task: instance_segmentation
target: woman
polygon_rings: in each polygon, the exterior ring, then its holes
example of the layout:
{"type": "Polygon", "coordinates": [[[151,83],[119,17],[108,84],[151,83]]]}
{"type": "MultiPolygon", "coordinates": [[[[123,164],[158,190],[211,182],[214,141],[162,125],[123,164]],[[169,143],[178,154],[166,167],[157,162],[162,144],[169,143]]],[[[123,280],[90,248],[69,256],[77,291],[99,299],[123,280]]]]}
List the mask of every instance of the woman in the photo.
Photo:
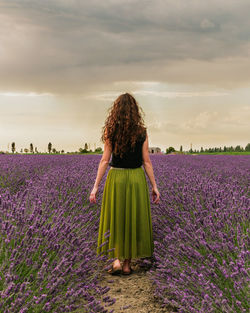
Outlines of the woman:
{"type": "Polygon", "coordinates": [[[131,258],[149,257],[152,256],[154,247],[152,232],[151,211],[148,187],[145,174],[142,165],[143,165],[152,186],[153,203],[159,203],[160,195],[155,181],[152,164],[148,152],[148,137],[140,111],[141,109],[134,98],[129,92],[121,95],[115,100],[104,125],[101,139],[104,143],[104,151],[100,161],[94,186],[89,197],[90,202],[96,203],[96,195],[99,184],[106,170],[108,165],[112,166],[108,173],[104,188],[101,209],[98,240],[97,254],[101,253],[108,254],[110,258],[115,258],[111,268],[108,272],[111,274],[129,274],[133,271],[130,265],[131,258]],[[124,259],[123,268],[119,260],[124,259]],[[112,153],[112,158],[111,162],[109,162],[112,153]],[[109,233],[109,238],[105,237],[109,233]]]}

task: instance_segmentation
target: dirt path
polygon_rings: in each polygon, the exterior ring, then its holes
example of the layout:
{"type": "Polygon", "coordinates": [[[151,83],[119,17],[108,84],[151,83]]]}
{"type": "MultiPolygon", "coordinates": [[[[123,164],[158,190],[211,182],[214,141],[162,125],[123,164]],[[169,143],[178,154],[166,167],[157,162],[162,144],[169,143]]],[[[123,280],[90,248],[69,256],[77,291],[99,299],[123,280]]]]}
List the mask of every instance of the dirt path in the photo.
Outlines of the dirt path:
{"type": "Polygon", "coordinates": [[[132,260],[131,265],[134,272],[130,275],[126,276],[121,274],[122,275],[109,275],[106,270],[102,272],[101,286],[109,286],[110,290],[104,295],[112,298],[116,298],[116,302],[112,306],[107,306],[107,303],[103,302],[102,301],[102,305],[109,310],[114,309],[114,313],[123,312],[132,313],[138,312],[145,313],[176,312],[171,308],[162,308],[157,300],[154,295],[154,288],[150,279],[147,273],[148,269],[141,267],[139,260],[132,260]]]}

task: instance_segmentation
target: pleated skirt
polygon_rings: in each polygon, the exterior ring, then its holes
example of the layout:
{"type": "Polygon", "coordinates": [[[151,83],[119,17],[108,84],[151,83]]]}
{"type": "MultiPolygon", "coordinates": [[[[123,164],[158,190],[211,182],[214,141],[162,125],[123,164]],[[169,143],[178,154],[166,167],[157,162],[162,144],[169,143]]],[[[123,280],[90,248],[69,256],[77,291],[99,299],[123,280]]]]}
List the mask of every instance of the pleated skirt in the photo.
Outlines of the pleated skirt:
{"type": "Polygon", "coordinates": [[[147,183],[145,173],[142,167],[133,169],[131,168],[126,169],[116,168],[110,168],[105,183],[102,200],[99,226],[97,250],[97,254],[104,254],[111,258],[118,258],[123,261],[126,258],[132,258],[151,257],[153,253],[154,247],[152,227],[151,211],[148,184],[147,183]]]}

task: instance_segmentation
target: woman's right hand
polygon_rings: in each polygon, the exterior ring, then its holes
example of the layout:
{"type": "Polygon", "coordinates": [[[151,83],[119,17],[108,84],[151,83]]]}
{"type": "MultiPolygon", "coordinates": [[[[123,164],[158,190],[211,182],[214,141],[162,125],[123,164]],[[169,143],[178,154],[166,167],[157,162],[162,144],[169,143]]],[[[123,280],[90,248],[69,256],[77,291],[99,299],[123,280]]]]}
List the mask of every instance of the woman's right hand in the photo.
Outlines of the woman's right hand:
{"type": "Polygon", "coordinates": [[[158,187],[152,187],[152,191],[153,203],[154,203],[158,204],[160,200],[160,194],[157,188],[158,187]]]}

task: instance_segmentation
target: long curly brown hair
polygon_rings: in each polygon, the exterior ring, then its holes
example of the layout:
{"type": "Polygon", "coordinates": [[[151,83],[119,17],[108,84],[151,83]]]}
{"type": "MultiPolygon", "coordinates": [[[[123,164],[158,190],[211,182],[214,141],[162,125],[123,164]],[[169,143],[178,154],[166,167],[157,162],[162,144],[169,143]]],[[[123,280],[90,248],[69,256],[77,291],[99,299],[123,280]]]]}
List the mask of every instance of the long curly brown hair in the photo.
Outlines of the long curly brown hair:
{"type": "Polygon", "coordinates": [[[131,149],[133,150],[138,139],[142,136],[146,134],[146,129],[142,115],[146,115],[138,104],[134,97],[129,93],[124,93],[119,96],[108,110],[109,113],[106,119],[105,124],[102,129],[102,134],[101,139],[103,143],[108,139],[112,145],[112,152],[115,154],[120,156],[121,158],[131,149]]]}

